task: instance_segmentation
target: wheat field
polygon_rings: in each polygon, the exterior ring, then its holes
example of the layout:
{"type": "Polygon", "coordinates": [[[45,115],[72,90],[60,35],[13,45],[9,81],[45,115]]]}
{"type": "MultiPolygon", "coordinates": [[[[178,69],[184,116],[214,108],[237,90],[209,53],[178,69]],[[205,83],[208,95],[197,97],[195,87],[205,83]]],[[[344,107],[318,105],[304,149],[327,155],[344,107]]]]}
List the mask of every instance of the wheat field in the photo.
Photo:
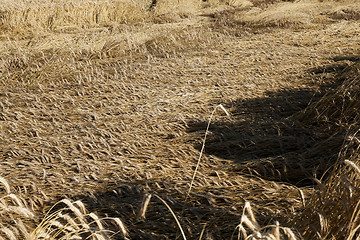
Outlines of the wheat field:
{"type": "Polygon", "coordinates": [[[359,208],[360,190],[359,132],[360,88],[360,6],[357,0],[156,0],[59,0],[0,0],[0,211],[0,239],[20,240],[59,239],[330,239],[358,239],[360,230],[359,208]]]}

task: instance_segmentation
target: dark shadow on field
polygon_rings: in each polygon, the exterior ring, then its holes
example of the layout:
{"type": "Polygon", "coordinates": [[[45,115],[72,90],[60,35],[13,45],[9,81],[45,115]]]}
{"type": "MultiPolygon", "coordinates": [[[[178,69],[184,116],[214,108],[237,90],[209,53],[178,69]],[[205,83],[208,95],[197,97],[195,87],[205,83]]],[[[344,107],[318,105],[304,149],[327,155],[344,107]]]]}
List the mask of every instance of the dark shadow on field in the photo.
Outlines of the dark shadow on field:
{"type": "MultiPolygon", "coordinates": [[[[330,127],[319,124],[315,121],[307,122],[307,116],[304,117],[304,110],[310,107],[325,95],[338,87],[346,77],[344,73],[349,65],[349,61],[358,60],[353,57],[342,56],[334,58],[337,62],[318,68],[310,69],[308,78],[312,82],[308,88],[284,90],[277,92],[268,92],[265,98],[243,99],[223,104],[231,113],[231,120],[218,121],[216,118],[211,124],[209,134],[205,146],[205,153],[219,158],[233,160],[234,164],[228,171],[256,175],[264,179],[291,183],[300,186],[315,185],[314,177],[318,179],[326,177],[326,173],[336,160],[344,140],[346,132],[334,131],[330,127]]],[[[189,122],[188,134],[196,137],[202,137],[208,122],[189,122]]],[[[198,140],[195,148],[201,149],[201,144],[198,140]]]]}
{"type": "MultiPolygon", "coordinates": [[[[184,230],[186,236],[192,239],[198,239],[204,227],[203,223],[206,223],[206,231],[204,231],[204,237],[209,237],[206,239],[229,239],[234,231],[234,227],[238,224],[241,211],[231,211],[217,207],[211,203],[215,199],[210,199],[208,194],[192,193],[192,203],[185,201],[185,189],[174,188],[173,184],[159,179],[152,179],[150,180],[118,183],[109,185],[101,192],[90,193],[85,191],[83,195],[72,196],[72,199],[80,199],[85,205],[88,211],[106,219],[114,217],[122,220],[127,229],[128,235],[126,239],[182,239],[179,227],[169,209],[157,196],[164,200],[174,213],[184,230]],[[140,213],[143,202],[150,193],[151,195],[150,202],[145,214],[145,218],[142,218],[140,213]],[[222,219],[221,223],[217,222],[222,219]]],[[[120,231],[111,236],[111,239],[124,239],[120,231]]],[[[115,225],[109,224],[107,229],[114,231],[119,230],[115,225]]],[[[217,196],[216,201],[225,201],[223,196],[217,196]]]]}

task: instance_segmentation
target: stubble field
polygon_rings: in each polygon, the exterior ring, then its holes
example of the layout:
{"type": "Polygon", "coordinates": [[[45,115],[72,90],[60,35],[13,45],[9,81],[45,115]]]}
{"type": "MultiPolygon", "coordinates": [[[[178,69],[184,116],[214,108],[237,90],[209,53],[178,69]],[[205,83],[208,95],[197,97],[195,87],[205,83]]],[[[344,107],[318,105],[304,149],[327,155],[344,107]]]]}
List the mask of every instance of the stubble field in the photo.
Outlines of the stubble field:
{"type": "Polygon", "coordinates": [[[0,164],[1,200],[0,239],[309,239],[358,239],[359,233],[360,165],[359,161],[360,59],[360,5],[354,0],[324,1],[236,0],[159,0],[152,6],[149,0],[75,1],[28,0],[14,1],[0,0],[0,164]]]}

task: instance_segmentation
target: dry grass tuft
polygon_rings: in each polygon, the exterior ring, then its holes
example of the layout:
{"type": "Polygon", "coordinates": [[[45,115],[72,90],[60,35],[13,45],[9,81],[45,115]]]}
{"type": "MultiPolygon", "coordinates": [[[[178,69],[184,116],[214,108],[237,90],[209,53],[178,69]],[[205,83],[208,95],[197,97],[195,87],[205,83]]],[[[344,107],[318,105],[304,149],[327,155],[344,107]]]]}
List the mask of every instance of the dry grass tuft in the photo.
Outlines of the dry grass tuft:
{"type": "Polygon", "coordinates": [[[317,24],[329,24],[334,22],[334,20],[358,20],[359,16],[359,6],[351,1],[319,1],[304,0],[302,1],[253,1],[255,4],[244,4],[244,6],[235,10],[225,11],[223,14],[219,15],[220,22],[224,21],[233,26],[239,25],[251,29],[265,29],[270,27],[291,28],[316,28],[317,24]],[[223,20],[227,18],[229,20],[223,20]]]}
{"type": "Polygon", "coordinates": [[[241,19],[245,24],[250,25],[254,25],[260,27],[275,26],[279,27],[294,26],[310,25],[312,23],[314,16],[318,15],[321,8],[318,4],[310,2],[309,3],[303,2],[292,3],[284,2],[268,7],[265,11],[261,9],[252,9],[244,15],[241,19]]]}
{"type": "Polygon", "coordinates": [[[281,227],[277,221],[276,221],[274,225],[268,225],[264,227],[260,227],[260,226],[256,219],[250,204],[249,202],[245,202],[245,204],[241,218],[240,224],[236,227],[239,231],[238,235],[238,239],[257,239],[274,240],[287,239],[291,240],[295,240],[299,239],[298,234],[291,229],[287,227],[281,227]]]}
{"type": "Polygon", "coordinates": [[[36,229],[31,232],[32,239],[40,239],[42,238],[49,239],[110,239],[117,234],[117,233],[107,229],[103,226],[105,222],[115,222],[125,240],[127,237],[127,231],[122,221],[118,218],[112,218],[100,219],[95,213],[87,213],[85,206],[81,201],[72,202],[68,199],[63,199],[52,207],[48,214],[36,228],[36,229]],[[62,204],[66,206],[54,211],[51,210],[58,208],[62,204]]]}
{"type": "MultiPolygon", "coordinates": [[[[360,225],[360,222],[358,218],[359,210],[359,197],[358,185],[359,179],[358,144],[353,142],[348,142],[346,148],[350,145],[356,144],[356,152],[350,154],[349,159],[344,160],[344,156],[340,156],[338,165],[332,173],[330,179],[323,183],[317,192],[309,201],[305,208],[303,213],[299,215],[293,223],[295,226],[299,226],[302,231],[302,235],[306,238],[317,235],[316,236],[321,239],[353,239],[360,225]]],[[[353,152],[353,150],[347,149],[347,151],[353,152]]],[[[342,154],[345,155],[350,153],[348,152],[342,154]]]]}
{"type": "Polygon", "coordinates": [[[334,131],[340,131],[345,132],[354,125],[357,125],[360,118],[359,112],[360,102],[358,100],[360,96],[360,90],[359,86],[360,78],[360,63],[354,63],[344,69],[337,77],[340,82],[340,86],[333,90],[328,92],[322,99],[310,106],[297,116],[301,122],[311,125],[319,125],[334,131]]]}
{"type": "Polygon", "coordinates": [[[25,1],[16,3],[2,0],[1,3],[4,7],[1,15],[1,28],[3,32],[11,36],[19,36],[30,37],[30,34],[43,34],[47,32],[73,32],[82,29],[97,27],[115,27],[122,23],[134,23],[147,19],[149,14],[147,10],[147,1],[129,1],[127,0],[121,1],[116,0],[112,1],[84,1],[80,0],[75,2],[66,0],[54,2],[48,1],[39,1],[29,4],[25,1]]]}
{"type": "MultiPolygon", "coordinates": [[[[39,224],[34,212],[30,208],[24,199],[13,193],[8,192],[0,198],[0,208],[1,216],[3,220],[1,224],[0,233],[0,237],[4,239],[18,240],[21,239],[27,240],[50,239],[110,239],[118,234],[105,228],[103,223],[111,221],[116,224],[125,240],[128,234],[124,225],[119,218],[112,218],[100,219],[95,213],[88,213],[84,205],[81,201],[72,202],[68,199],[64,199],[53,206],[49,212],[39,224]],[[37,227],[32,231],[33,225],[37,227]],[[66,207],[59,207],[64,204],[66,207]],[[53,211],[54,208],[58,210],[53,211]]],[[[1,178],[3,185],[10,189],[8,182],[3,178],[1,178]]]]}
{"type": "Polygon", "coordinates": [[[24,226],[23,221],[33,224],[37,221],[34,212],[30,208],[27,202],[20,196],[15,194],[11,192],[10,186],[6,179],[1,177],[1,182],[6,189],[6,192],[1,195],[0,202],[0,210],[2,219],[0,233],[0,237],[7,239],[15,240],[20,239],[31,239],[28,228],[24,226]]]}

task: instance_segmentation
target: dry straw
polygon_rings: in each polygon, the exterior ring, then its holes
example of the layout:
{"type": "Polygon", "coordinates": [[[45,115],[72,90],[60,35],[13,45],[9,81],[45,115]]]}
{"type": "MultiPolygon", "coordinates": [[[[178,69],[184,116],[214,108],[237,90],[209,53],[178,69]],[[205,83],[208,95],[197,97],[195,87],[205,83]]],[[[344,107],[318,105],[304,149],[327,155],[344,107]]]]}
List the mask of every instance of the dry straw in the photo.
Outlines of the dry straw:
{"type": "Polygon", "coordinates": [[[241,219],[240,223],[236,228],[238,231],[238,239],[249,239],[253,240],[257,239],[272,240],[279,240],[283,239],[294,240],[298,240],[299,238],[291,228],[285,227],[280,226],[277,220],[274,225],[268,225],[261,227],[257,221],[253,212],[250,202],[245,202],[242,215],[241,214],[241,219]]]}
{"type": "Polygon", "coordinates": [[[230,115],[228,112],[223,106],[222,104],[218,104],[214,109],[211,114],[208,122],[203,140],[202,146],[200,152],[196,166],[191,180],[189,189],[186,195],[185,200],[186,201],[189,196],[192,189],[197,172],[200,165],[201,158],[202,158],[205,147],[206,139],[209,132],[209,128],[212,121],[214,115],[217,109],[220,108],[230,119],[230,115]]]}
{"type": "Polygon", "coordinates": [[[156,197],[167,207],[171,214],[174,218],[181,232],[183,239],[185,240],[187,239],[183,229],[177,217],[176,216],[176,215],[171,208],[166,202],[166,201],[162,199],[162,198],[157,195],[154,196],[156,197]]]}
{"type": "MultiPolygon", "coordinates": [[[[224,91],[221,102],[261,95],[262,88],[278,84],[282,89],[294,75],[286,75],[289,71],[303,74],[310,58],[316,65],[313,56],[328,60],[328,53],[339,47],[341,54],[357,47],[350,44],[350,36],[358,31],[359,6],[355,0],[329,1],[309,1],[227,0],[221,1],[177,0],[161,1],[149,11],[150,0],[50,1],[46,0],[26,1],[0,0],[0,48],[0,81],[5,89],[1,92],[0,113],[3,167],[18,184],[19,192],[0,176],[1,191],[0,206],[2,217],[0,228],[0,239],[93,239],[130,238],[131,234],[157,231],[150,203],[153,195],[164,204],[174,219],[184,239],[200,233],[200,238],[211,238],[211,231],[228,236],[235,227],[238,239],[301,239],[294,229],[298,229],[305,239],[355,239],[360,229],[359,156],[359,135],[351,137],[338,158],[338,163],[320,179],[318,189],[295,187],[236,172],[232,163],[216,162],[216,178],[212,163],[204,163],[204,169],[199,172],[210,127],[217,110],[221,109],[229,117],[227,110],[220,104],[212,111],[203,139],[200,154],[183,138],[186,125],[173,120],[175,112],[190,118],[206,110],[220,91],[224,91]],[[146,194],[135,217],[148,222],[149,229],[138,229],[141,223],[125,222],[118,218],[105,218],[88,211],[82,202],[65,199],[55,204],[43,219],[37,219],[44,200],[51,201],[64,188],[71,189],[74,196],[88,190],[102,188],[99,182],[135,181],[153,179],[164,179],[165,174],[170,183],[154,183],[157,194],[146,194]],[[175,196],[174,202],[182,201],[185,192],[185,203],[192,206],[179,215],[185,220],[182,227],[174,207],[159,194],[175,196]],[[256,79],[256,91],[243,93],[238,79],[256,79]],[[328,37],[330,32],[345,38],[316,42],[306,40],[307,36],[328,37]],[[265,67],[278,62],[287,70],[274,72],[287,77],[270,77],[276,74],[265,67]],[[197,158],[195,170],[186,174],[173,174],[180,169],[190,169],[193,163],[185,160],[197,158]],[[288,50],[293,56],[298,55],[304,59],[288,56],[278,57],[288,50]],[[311,25],[327,21],[335,24],[325,25],[311,25]],[[217,54],[225,64],[216,64],[217,54]],[[253,36],[250,31],[267,30],[253,36]],[[284,32],[291,36],[278,41],[284,32]],[[286,27],[300,27],[296,33],[286,27]],[[192,192],[197,179],[200,187],[192,192]],[[290,61],[299,60],[299,64],[291,66],[290,61]],[[211,72],[211,78],[202,74],[207,71],[211,72]],[[321,49],[322,44],[329,44],[328,48],[321,49]],[[270,220],[276,219],[272,225],[267,225],[270,220]],[[219,229],[210,227],[215,222],[219,229]],[[192,103],[196,97],[200,104],[192,103]],[[310,30],[300,31],[310,25],[310,30]],[[36,174],[26,174],[29,169],[36,174]]],[[[303,167],[311,172],[319,160],[328,160],[323,149],[338,149],[349,128],[359,128],[359,65],[351,65],[338,77],[346,81],[319,101],[292,118],[300,120],[300,126],[322,134],[329,129],[334,134],[316,147],[302,154],[301,161],[307,161],[303,167]]],[[[258,165],[267,171],[267,161],[275,173],[284,162],[281,155],[278,162],[255,159],[258,165]]],[[[294,167],[291,172],[303,179],[304,175],[294,167]]],[[[261,154],[264,147],[253,154],[261,154]]],[[[126,200],[119,198],[117,204],[126,200]]]]}
{"type": "Polygon", "coordinates": [[[151,194],[145,194],[145,195],[142,202],[139,212],[138,217],[144,219],[146,218],[145,215],[152,196],[151,194]]]}
{"type": "Polygon", "coordinates": [[[88,213],[83,203],[79,201],[72,202],[68,199],[63,199],[53,206],[49,211],[49,213],[31,234],[31,238],[38,239],[44,237],[51,239],[82,239],[85,235],[87,239],[110,239],[110,235],[116,234],[112,231],[104,228],[103,221],[109,220],[114,222],[118,227],[124,238],[127,239],[128,233],[124,224],[119,218],[107,218],[102,219],[93,213],[88,213]],[[67,206],[55,211],[51,210],[63,204],[67,206]]]}

